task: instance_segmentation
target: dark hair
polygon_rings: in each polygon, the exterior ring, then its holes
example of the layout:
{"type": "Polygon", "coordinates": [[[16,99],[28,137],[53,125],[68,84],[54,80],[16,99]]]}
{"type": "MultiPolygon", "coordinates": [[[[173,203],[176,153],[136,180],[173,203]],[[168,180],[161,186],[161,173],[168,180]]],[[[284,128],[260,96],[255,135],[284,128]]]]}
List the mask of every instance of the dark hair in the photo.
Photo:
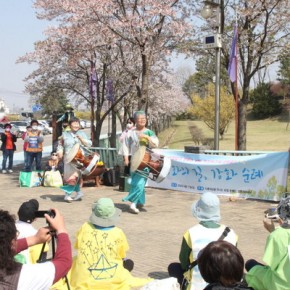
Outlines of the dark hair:
{"type": "Polygon", "coordinates": [[[135,119],[132,117],[130,117],[128,118],[126,123],[130,122],[129,121],[135,125],[135,119]]]}
{"type": "Polygon", "coordinates": [[[38,121],[34,119],[35,120],[31,120],[30,125],[32,126],[33,123],[37,123],[35,124],[39,125],[39,122],[38,121]]]}
{"type": "Polygon", "coordinates": [[[70,125],[74,122],[78,122],[80,125],[80,120],[77,118],[73,118],[69,120],[69,125],[70,125]]]}
{"type": "Polygon", "coordinates": [[[4,129],[8,127],[12,128],[12,125],[10,123],[6,123],[4,126],[4,129]]]}
{"type": "Polygon", "coordinates": [[[56,153],[56,150],[53,150],[51,153],[51,155],[56,153]]]}
{"type": "Polygon", "coordinates": [[[198,257],[198,266],[201,274],[204,280],[209,283],[220,283],[226,287],[235,285],[238,282],[240,282],[243,276],[244,266],[244,260],[240,252],[237,247],[225,241],[215,241],[208,244],[200,253],[198,257]]]}
{"type": "Polygon", "coordinates": [[[25,127],[27,128],[25,129],[31,129],[31,125],[29,125],[25,127]]]}
{"type": "MultiPolygon", "coordinates": [[[[15,249],[12,248],[12,241],[17,238],[16,236],[16,232],[15,219],[13,215],[10,215],[8,211],[0,210],[0,269],[3,270],[6,275],[12,274],[16,270],[17,264],[14,259],[14,255],[16,254],[15,249]]],[[[3,279],[2,275],[0,273],[0,279],[3,279]]]]}

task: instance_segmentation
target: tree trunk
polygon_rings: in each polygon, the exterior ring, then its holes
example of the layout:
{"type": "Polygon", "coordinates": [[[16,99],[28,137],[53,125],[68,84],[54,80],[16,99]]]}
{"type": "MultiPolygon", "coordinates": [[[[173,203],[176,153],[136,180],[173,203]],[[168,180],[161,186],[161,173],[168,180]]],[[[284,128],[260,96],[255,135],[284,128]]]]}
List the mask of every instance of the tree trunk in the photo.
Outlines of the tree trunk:
{"type": "Polygon", "coordinates": [[[99,139],[101,134],[102,124],[100,116],[100,111],[97,109],[95,112],[96,125],[94,133],[93,145],[95,147],[99,147],[99,139]]]}
{"type": "Polygon", "coordinates": [[[246,144],[247,140],[246,136],[247,128],[247,102],[243,101],[245,100],[243,99],[239,101],[239,108],[238,129],[239,129],[238,134],[238,150],[246,151],[246,144]]]}
{"type": "Polygon", "coordinates": [[[112,148],[116,148],[116,128],[117,130],[116,121],[116,113],[114,108],[112,111],[112,129],[110,137],[110,147],[112,148]]]}
{"type": "Polygon", "coordinates": [[[144,110],[146,114],[147,113],[148,103],[148,89],[149,71],[149,64],[147,56],[144,54],[142,54],[142,70],[141,89],[141,93],[138,99],[138,110],[144,110]]]}
{"type": "Polygon", "coordinates": [[[91,123],[91,139],[92,141],[96,138],[94,138],[95,130],[95,116],[94,112],[95,102],[94,96],[92,94],[91,101],[91,105],[90,103],[91,109],[91,121],[90,119],[91,123]]]}

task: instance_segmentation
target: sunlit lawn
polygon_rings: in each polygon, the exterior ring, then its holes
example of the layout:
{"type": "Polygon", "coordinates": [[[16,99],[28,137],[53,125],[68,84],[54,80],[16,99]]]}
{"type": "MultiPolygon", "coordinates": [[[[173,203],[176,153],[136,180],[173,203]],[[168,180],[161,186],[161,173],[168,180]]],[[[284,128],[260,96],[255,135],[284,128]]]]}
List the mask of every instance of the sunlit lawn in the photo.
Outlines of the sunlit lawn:
{"type": "MultiPolygon", "coordinates": [[[[265,151],[287,151],[290,146],[290,124],[286,131],[287,122],[282,122],[276,119],[265,119],[267,120],[251,121],[247,121],[247,151],[254,151],[260,150],[265,151]]],[[[172,149],[184,149],[184,146],[188,145],[197,146],[193,141],[192,137],[189,130],[190,125],[194,125],[201,129],[205,137],[214,139],[213,138],[214,133],[201,121],[176,121],[172,124],[176,129],[174,136],[167,146],[172,149]]],[[[235,126],[233,121],[225,135],[223,140],[220,140],[219,147],[220,150],[235,150],[235,126]]],[[[166,133],[166,131],[159,135],[159,137],[162,141],[166,133]]]]}

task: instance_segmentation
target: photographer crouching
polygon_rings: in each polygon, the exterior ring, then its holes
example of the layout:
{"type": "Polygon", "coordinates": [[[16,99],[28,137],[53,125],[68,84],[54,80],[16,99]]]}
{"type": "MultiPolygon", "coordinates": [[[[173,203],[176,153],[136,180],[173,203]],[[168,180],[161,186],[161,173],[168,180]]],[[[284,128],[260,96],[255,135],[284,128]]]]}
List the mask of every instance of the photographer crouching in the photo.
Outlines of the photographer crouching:
{"type": "Polygon", "coordinates": [[[17,240],[17,232],[15,224],[15,218],[8,211],[0,210],[0,289],[16,289],[45,290],[67,274],[72,264],[72,258],[71,245],[65,225],[63,217],[57,209],[52,209],[55,215],[54,218],[45,213],[44,216],[50,227],[40,228],[35,235],[17,240]],[[17,253],[26,249],[31,246],[47,242],[51,240],[51,231],[55,231],[56,237],[58,242],[56,252],[52,261],[36,264],[25,264],[23,265],[15,261],[14,257],[17,253]]]}

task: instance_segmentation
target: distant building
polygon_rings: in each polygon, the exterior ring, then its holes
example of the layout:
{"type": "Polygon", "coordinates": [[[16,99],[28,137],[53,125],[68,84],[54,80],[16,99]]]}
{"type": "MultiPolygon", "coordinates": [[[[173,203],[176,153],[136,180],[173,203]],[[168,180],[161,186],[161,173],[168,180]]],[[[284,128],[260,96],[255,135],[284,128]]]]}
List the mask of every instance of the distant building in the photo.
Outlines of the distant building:
{"type": "Polygon", "coordinates": [[[10,112],[8,107],[6,106],[5,102],[1,97],[0,100],[0,112],[4,112],[5,114],[9,114],[9,112],[10,112]]]}

